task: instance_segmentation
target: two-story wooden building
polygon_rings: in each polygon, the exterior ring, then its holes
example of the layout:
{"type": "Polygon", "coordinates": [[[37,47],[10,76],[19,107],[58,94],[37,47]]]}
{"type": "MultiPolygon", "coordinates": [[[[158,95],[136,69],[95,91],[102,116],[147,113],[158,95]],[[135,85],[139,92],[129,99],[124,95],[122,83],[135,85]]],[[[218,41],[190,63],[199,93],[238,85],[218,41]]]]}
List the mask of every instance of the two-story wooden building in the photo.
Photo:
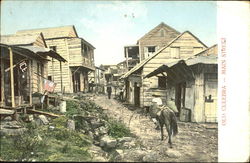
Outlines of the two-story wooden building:
{"type": "Polygon", "coordinates": [[[149,57],[155,53],[155,52],[164,47],[172,40],[181,34],[178,31],[162,22],[154,28],[147,33],[137,41],[136,45],[132,45],[126,46],[124,48],[124,52],[127,64],[128,70],[132,69],[133,67],[145,59],[149,57]]]}
{"type": "Polygon", "coordinates": [[[166,44],[166,46],[160,49],[142,61],[137,65],[120,78],[122,78],[125,80],[126,88],[126,100],[130,103],[141,107],[150,105],[154,95],[160,97],[164,100],[166,98],[165,87],[166,89],[165,79],[161,77],[156,77],[148,78],[144,79],[143,77],[150,72],[151,72],[157,68],[163,64],[161,63],[167,63],[175,61],[175,60],[187,58],[194,55],[208,47],[203,43],[195,36],[189,31],[185,31],[176,37],[166,44]]]}
{"type": "Polygon", "coordinates": [[[37,29],[27,30],[22,30],[17,32],[17,34],[25,34],[43,33],[45,41],[49,48],[58,53],[68,61],[64,63],[59,62],[51,58],[52,62],[48,66],[48,79],[54,81],[57,85],[55,92],[59,92],[70,93],[82,91],[88,91],[89,86],[88,85],[88,73],[95,70],[94,61],[94,51],[95,47],[88,42],[82,38],[78,37],[78,35],[74,26],[65,26],[61,27],[57,27],[37,29]],[[64,72],[60,75],[60,69],[64,72]]]}

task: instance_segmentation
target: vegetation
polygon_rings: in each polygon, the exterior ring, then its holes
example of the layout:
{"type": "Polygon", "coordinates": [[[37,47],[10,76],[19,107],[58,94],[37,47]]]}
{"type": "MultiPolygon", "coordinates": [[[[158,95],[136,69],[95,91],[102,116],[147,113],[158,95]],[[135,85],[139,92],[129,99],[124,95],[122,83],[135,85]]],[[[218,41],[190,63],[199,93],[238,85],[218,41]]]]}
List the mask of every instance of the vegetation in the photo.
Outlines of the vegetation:
{"type": "MultiPolygon", "coordinates": [[[[103,109],[91,101],[83,100],[78,101],[74,100],[69,100],[65,102],[67,107],[65,115],[50,121],[49,125],[45,125],[39,126],[34,122],[24,123],[27,131],[22,134],[14,136],[1,135],[0,138],[1,142],[0,147],[1,147],[0,160],[3,161],[72,161],[92,161],[92,156],[88,153],[88,149],[92,143],[93,139],[86,135],[81,132],[82,130],[87,131],[92,130],[90,124],[85,119],[85,117],[95,117],[100,120],[106,126],[108,131],[108,135],[114,138],[120,138],[126,136],[132,136],[128,128],[126,128],[124,124],[114,120],[110,120],[106,114],[103,114],[103,109]],[[75,122],[76,130],[69,130],[67,127],[67,121],[72,118],[75,122]]],[[[49,109],[43,111],[58,112],[58,114],[64,114],[57,111],[49,109]]],[[[27,117],[21,114],[21,119],[25,120],[27,117]]]]}
{"type": "Polygon", "coordinates": [[[118,121],[114,120],[109,120],[108,123],[108,133],[111,137],[115,138],[119,138],[123,137],[132,136],[132,134],[128,128],[122,123],[118,121]]]}
{"type": "Polygon", "coordinates": [[[24,134],[15,136],[1,136],[1,150],[1,154],[0,156],[2,160],[15,161],[33,161],[31,160],[40,161],[91,161],[91,157],[88,152],[88,148],[91,143],[90,137],[75,131],[71,131],[65,128],[67,119],[61,117],[54,120],[52,124],[57,127],[51,128],[51,126],[36,126],[35,123],[30,123],[26,125],[28,129],[24,134]]]}

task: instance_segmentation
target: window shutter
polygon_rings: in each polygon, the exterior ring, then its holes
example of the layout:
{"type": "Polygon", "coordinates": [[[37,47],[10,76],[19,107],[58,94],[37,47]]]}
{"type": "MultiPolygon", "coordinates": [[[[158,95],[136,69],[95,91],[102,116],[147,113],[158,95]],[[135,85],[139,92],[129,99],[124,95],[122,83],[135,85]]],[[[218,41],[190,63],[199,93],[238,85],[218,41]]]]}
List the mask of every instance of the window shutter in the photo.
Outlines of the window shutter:
{"type": "Polygon", "coordinates": [[[171,57],[172,58],[180,58],[180,48],[178,47],[171,47],[170,51],[171,55],[170,53],[171,57]]]}

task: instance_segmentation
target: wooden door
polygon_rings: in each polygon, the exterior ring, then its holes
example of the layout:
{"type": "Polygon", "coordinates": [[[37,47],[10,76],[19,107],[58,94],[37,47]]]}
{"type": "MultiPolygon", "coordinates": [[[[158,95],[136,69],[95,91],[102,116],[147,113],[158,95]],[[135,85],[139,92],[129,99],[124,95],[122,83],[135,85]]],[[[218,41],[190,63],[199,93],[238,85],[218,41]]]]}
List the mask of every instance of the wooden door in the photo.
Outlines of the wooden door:
{"type": "Polygon", "coordinates": [[[210,74],[205,74],[205,108],[205,122],[217,122],[217,97],[218,81],[217,74],[215,73],[208,73],[210,74]]]}

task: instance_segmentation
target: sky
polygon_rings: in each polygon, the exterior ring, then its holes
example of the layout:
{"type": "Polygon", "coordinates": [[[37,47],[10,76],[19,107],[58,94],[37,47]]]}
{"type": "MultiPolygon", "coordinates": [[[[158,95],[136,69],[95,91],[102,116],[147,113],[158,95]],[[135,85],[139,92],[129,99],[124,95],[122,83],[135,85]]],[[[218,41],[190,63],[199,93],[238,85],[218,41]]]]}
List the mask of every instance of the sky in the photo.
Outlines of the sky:
{"type": "Polygon", "coordinates": [[[118,1],[62,1],[17,1],[3,0],[1,3],[1,35],[8,34],[14,34],[18,30],[53,27],[71,25],[75,26],[79,37],[83,38],[90,43],[96,48],[94,52],[95,56],[95,63],[98,67],[101,64],[116,64],[125,60],[123,47],[127,45],[134,45],[142,36],[162,22],[170,26],[180,32],[190,31],[209,47],[216,43],[216,2],[210,1],[203,2],[199,1],[118,1]]]}

